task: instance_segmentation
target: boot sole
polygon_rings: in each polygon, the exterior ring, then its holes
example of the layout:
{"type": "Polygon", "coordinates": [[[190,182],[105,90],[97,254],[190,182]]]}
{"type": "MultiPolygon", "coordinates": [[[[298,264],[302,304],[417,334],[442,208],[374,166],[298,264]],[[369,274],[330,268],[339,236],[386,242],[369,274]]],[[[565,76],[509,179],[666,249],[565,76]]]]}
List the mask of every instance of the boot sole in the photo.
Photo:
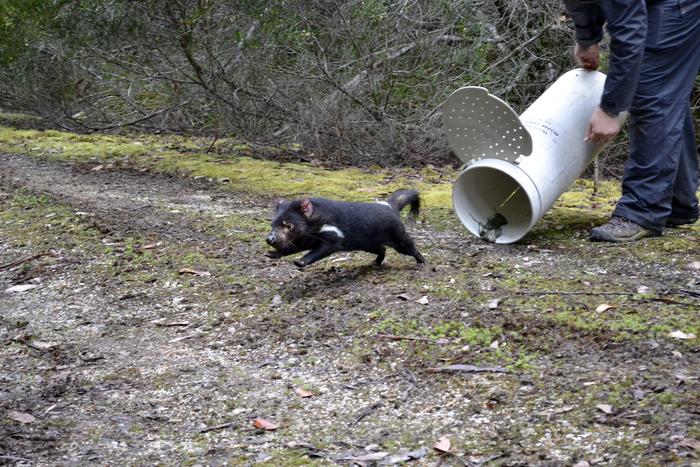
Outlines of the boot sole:
{"type": "Polygon", "coordinates": [[[694,224],[698,219],[694,219],[683,220],[675,219],[671,219],[667,221],[666,226],[666,227],[671,228],[679,227],[681,226],[694,224]]]}
{"type": "Polygon", "coordinates": [[[617,237],[612,234],[608,232],[602,231],[597,231],[593,229],[590,234],[590,241],[601,241],[617,243],[630,242],[639,240],[643,238],[659,236],[660,235],[648,230],[643,230],[633,235],[626,237],[617,237]]]}

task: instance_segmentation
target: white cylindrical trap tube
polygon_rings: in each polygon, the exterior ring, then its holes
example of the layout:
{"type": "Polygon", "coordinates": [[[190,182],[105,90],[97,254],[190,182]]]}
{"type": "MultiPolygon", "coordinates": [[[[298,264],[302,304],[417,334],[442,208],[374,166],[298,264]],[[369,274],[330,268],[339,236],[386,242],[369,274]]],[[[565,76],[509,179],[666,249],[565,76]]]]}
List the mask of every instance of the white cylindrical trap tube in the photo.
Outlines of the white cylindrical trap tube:
{"type": "Polygon", "coordinates": [[[606,76],[600,72],[577,69],[565,73],[554,83],[519,117],[506,103],[479,87],[465,87],[454,92],[443,105],[444,126],[451,148],[465,164],[453,187],[453,204],[456,215],[470,232],[488,241],[499,243],[511,243],[520,240],[550,208],[556,200],[581,174],[604,146],[584,142],[590,117],[600,101],[606,76]]]}

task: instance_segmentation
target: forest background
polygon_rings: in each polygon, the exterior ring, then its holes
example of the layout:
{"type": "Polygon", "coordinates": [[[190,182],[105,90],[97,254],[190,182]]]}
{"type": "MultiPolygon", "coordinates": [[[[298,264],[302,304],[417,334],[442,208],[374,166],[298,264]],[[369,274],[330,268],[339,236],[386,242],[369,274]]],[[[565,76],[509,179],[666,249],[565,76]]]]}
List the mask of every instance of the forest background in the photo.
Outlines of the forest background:
{"type": "MultiPolygon", "coordinates": [[[[0,3],[0,108],[34,113],[58,128],[77,132],[136,131],[200,135],[241,140],[287,151],[292,157],[331,166],[408,166],[457,164],[441,131],[441,104],[450,93],[464,85],[481,85],[522,113],[559,75],[575,66],[572,56],[573,27],[560,1],[527,2],[522,0],[298,0],[276,1],[226,0],[5,0],[0,3]]],[[[602,156],[604,175],[619,176],[627,149],[623,137],[602,156]]],[[[697,123],[700,119],[700,97],[696,91],[691,102],[697,123]]]]}

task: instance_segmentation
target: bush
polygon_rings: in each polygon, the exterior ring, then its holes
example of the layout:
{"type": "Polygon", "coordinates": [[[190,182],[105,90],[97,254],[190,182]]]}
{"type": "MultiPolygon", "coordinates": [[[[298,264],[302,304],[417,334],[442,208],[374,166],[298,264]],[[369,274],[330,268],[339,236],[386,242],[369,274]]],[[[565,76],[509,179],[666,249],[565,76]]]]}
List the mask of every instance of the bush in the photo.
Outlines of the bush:
{"type": "Polygon", "coordinates": [[[74,131],[107,131],[127,126],[141,130],[234,136],[269,145],[300,144],[314,157],[338,165],[413,165],[455,162],[441,133],[440,105],[449,94],[462,85],[481,85],[522,111],[558,76],[571,67],[572,30],[559,1],[527,2],[520,0],[399,1],[359,0],[292,0],[281,2],[226,0],[154,0],[146,3],[117,0],[62,1],[6,0],[0,8],[4,23],[0,38],[0,105],[15,110],[30,110],[74,131]]]}

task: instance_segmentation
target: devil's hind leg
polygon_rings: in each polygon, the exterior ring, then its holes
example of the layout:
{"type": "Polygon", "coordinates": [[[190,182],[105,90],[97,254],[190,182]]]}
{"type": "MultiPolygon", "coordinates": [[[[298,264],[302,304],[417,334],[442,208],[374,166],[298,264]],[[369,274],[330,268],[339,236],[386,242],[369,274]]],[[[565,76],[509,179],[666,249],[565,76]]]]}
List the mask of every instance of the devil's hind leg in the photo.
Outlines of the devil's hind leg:
{"type": "Polygon", "coordinates": [[[377,254],[377,256],[374,261],[376,265],[381,265],[385,258],[386,250],[386,248],[382,247],[378,247],[380,248],[375,249],[369,252],[372,253],[377,254]]]}
{"type": "Polygon", "coordinates": [[[392,246],[396,251],[402,254],[414,257],[416,259],[417,263],[421,265],[425,263],[425,259],[417,249],[414,242],[405,232],[401,238],[397,239],[392,246]]]}

